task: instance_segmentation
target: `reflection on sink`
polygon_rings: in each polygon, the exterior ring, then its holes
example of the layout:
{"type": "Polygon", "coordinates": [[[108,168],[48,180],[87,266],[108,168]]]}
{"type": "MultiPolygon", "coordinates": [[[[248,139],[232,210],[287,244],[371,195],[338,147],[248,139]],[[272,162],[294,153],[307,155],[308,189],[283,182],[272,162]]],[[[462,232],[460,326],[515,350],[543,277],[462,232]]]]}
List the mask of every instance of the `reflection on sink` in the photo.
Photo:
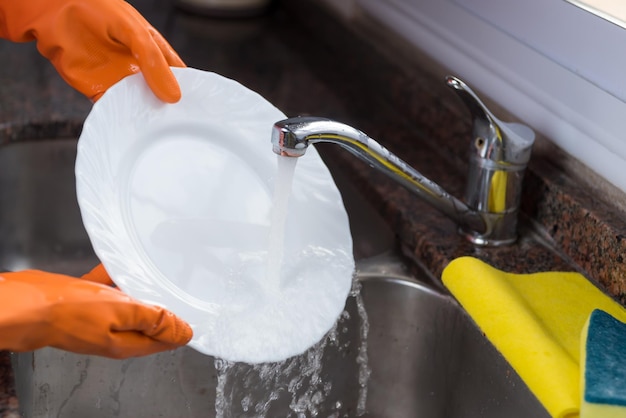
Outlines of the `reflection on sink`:
{"type": "MultiPolygon", "coordinates": [[[[120,361],[47,349],[14,355],[15,375],[22,413],[27,417],[213,417],[265,416],[270,417],[355,417],[540,417],[549,416],[506,362],[496,351],[452,298],[423,284],[427,277],[410,277],[402,260],[390,250],[394,235],[383,228],[383,223],[368,214],[365,206],[343,181],[337,178],[351,218],[358,269],[357,285],[337,326],[324,341],[304,354],[280,364],[251,366],[218,361],[188,348],[146,357],[120,361]]],[[[82,226],[74,192],[73,164],[76,144],[74,139],[16,143],[0,147],[0,189],[5,197],[0,202],[0,265],[6,269],[36,268],[77,275],[84,273],[97,262],[82,226]]]]}

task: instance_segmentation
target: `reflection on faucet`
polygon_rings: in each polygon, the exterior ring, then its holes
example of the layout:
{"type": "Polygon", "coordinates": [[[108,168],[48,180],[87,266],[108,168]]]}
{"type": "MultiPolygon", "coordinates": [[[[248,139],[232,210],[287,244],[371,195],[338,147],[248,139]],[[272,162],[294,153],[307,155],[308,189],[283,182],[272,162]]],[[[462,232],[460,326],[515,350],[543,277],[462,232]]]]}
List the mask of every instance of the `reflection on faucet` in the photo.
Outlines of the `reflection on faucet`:
{"type": "Polygon", "coordinates": [[[517,237],[517,222],[523,174],[529,160],[535,135],[531,129],[521,124],[501,122],[491,113],[470,88],[457,78],[448,75],[446,82],[459,96],[470,110],[473,118],[473,139],[470,149],[470,167],[464,202],[454,197],[382,146],[362,132],[347,125],[327,119],[312,117],[296,117],[277,122],[272,133],[273,151],[279,155],[297,157],[304,155],[309,144],[324,142],[337,144],[386,174],[450,217],[458,223],[462,234],[475,244],[496,246],[514,242],[517,237]]]}

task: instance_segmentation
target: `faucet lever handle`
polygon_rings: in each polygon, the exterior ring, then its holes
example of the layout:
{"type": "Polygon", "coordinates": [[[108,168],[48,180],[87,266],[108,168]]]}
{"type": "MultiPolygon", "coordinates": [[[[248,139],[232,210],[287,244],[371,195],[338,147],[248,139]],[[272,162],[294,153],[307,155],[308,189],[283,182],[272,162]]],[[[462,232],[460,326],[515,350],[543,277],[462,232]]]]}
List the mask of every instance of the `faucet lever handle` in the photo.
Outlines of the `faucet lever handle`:
{"type": "Polygon", "coordinates": [[[522,181],[530,156],[535,137],[534,132],[527,126],[516,123],[505,123],[496,118],[469,87],[464,82],[453,76],[448,76],[445,83],[454,90],[469,109],[473,119],[473,142],[470,149],[469,169],[464,199],[469,208],[475,211],[488,220],[489,230],[484,233],[469,230],[465,230],[466,235],[475,243],[485,243],[502,244],[512,242],[516,239],[517,219],[521,197],[522,181]]]}
{"type": "Polygon", "coordinates": [[[455,91],[469,109],[473,119],[473,133],[474,143],[472,148],[479,158],[489,160],[501,164],[512,164],[525,166],[529,162],[532,146],[536,137],[533,130],[525,125],[512,122],[504,122],[495,117],[474,92],[461,80],[453,76],[446,76],[446,84],[455,91]]]}

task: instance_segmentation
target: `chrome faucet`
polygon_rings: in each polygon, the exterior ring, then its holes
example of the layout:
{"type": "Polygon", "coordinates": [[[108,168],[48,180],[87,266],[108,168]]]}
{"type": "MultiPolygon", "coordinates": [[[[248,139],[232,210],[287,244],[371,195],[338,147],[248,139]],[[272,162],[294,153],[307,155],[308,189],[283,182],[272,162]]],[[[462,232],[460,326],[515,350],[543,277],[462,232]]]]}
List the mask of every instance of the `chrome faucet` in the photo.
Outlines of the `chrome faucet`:
{"type": "Polygon", "coordinates": [[[309,144],[324,142],[337,144],[386,174],[422,198],[458,223],[460,232],[475,244],[494,246],[513,243],[517,238],[517,222],[524,171],[529,160],[535,136],[533,131],[525,125],[502,122],[495,117],[468,86],[456,77],[448,76],[445,83],[456,92],[469,109],[473,118],[473,136],[470,148],[469,172],[464,202],[454,197],[361,131],[344,124],[328,119],[313,117],[296,117],[277,122],[273,127],[272,136],[273,151],[279,155],[297,157],[304,155],[309,144]]]}

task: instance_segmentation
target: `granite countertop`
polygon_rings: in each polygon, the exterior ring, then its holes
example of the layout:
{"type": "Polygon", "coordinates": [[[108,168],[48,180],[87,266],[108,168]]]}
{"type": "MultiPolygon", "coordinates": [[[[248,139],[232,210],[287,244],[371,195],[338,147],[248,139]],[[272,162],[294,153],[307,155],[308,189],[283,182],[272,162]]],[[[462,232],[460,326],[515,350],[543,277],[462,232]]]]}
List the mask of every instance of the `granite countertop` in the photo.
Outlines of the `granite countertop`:
{"type": "MultiPolygon", "coordinates": [[[[291,0],[279,5],[266,16],[242,20],[219,20],[183,13],[166,1],[131,1],[169,40],[188,66],[213,71],[234,79],[260,93],[289,116],[309,114],[337,119],[364,131],[454,195],[462,196],[470,125],[469,113],[443,83],[444,74],[418,55],[409,58],[405,48],[386,42],[362,24],[349,24],[333,17],[310,0],[291,0]]],[[[626,224],[620,211],[609,204],[589,187],[584,187],[563,172],[552,154],[539,152],[534,155],[525,179],[520,240],[514,245],[501,248],[476,248],[459,236],[453,222],[380,174],[341,150],[324,149],[322,154],[331,153],[346,174],[390,224],[397,236],[405,255],[427,268],[437,277],[449,261],[464,254],[478,257],[499,268],[516,272],[530,272],[556,270],[580,271],[623,303],[626,299],[626,267],[622,257],[626,244],[626,224]]],[[[28,138],[77,137],[92,104],[64,83],[50,64],[37,53],[35,45],[0,42],[0,60],[11,65],[0,65],[0,144],[28,138]]],[[[0,355],[0,416],[16,416],[16,402],[7,352],[0,355]]]]}

